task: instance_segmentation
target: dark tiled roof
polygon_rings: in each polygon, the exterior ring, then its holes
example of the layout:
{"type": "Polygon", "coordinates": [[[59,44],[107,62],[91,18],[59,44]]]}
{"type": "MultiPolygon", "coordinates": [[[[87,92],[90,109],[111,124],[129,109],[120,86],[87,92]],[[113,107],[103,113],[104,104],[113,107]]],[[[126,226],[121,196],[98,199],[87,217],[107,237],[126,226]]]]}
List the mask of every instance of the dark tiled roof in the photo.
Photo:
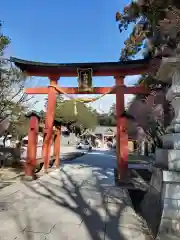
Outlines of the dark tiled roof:
{"type": "Polygon", "coordinates": [[[120,74],[120,73],[128,75],[128,73],[131,74],[131,71],[135,71],[141,73],[142,69],[147,70],[151,59],[149,58],[137,60],[121,61],[114,62],[110,62],[78,63],[49,63],[30,61],[25,60],[16,58],[11,56],[10,61],[14,62],[14,64],[22,70],[28,73],[32,73],[36,74],[37,77],[39,73],[40,74],[60,74],[60,76],[77,75],[77,69],[80,68],[92,68],[93,70],[93,74],[94,76],[99,74],[100,76],[103,71],[105,77],[105,72],[107,75],[111,72],[116,72],[120,74]]]}
{"type": "Polygon", "coordinates": [[[116,133],[117,129],[117,127],[107,126],[97,126],[94,131],[93,133],[96,134],[104,134],[112,131],[112,132],[116,133]]]}

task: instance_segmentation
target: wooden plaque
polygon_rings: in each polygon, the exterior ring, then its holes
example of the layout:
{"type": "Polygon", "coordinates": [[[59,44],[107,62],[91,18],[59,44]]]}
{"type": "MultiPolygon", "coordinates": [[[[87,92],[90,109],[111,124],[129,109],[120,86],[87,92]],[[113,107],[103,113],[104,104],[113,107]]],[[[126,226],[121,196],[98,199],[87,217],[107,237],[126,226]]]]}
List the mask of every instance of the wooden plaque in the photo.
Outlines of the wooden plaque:
{"type": "Polygon", "coordinates": [[[80,91],[86,91],[84,92],[91,91],[92,91],[92,74],[93,70],[90,68],[86,69],[77,69],[78,77],[78,87],[80,91]]]}

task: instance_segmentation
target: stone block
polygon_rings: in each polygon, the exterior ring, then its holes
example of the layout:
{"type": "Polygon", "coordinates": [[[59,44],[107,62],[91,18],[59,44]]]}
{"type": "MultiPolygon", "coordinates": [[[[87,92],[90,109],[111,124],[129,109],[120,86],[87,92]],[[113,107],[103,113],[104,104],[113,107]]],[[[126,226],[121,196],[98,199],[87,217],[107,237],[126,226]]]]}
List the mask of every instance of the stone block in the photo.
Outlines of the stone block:
{"type": "Polygon", "coordinates": [[[163,169],[167,169],[171,171],[180,171],[180,150],[178,149],[158,149],[160,148],[156,149],[156,161],[155,166],[157,167],[161,167],[163,169]]]}
{"type": "Polygon", "coordinates": [[[168,183],[172,182],[176,183],[180,183],[180,172],[171,171],[167,171],[163,170],[162,173],[163,171],[163,182],[167,182],[168,183]]]}
{"type": "Polygon", "coordinates": [[[165,149],[157,149],[156,156],[157,164],[165,170],[166,169],[170,171],[163,171],[163,182],[161,196],[161,205],[162,212],[161,219],[157,236],[157,240],[163,239],[164,240],[175,240],[180,238],[180,175],[180,114],[180,83],[179,79],[180,75],[179,66],[180,60],[178,57],[170,58],[172,57],[164,59],[162,66],[161,64],[158,74],[160,78],[160,74],[164,76],[164,72],[168,73],[170,77],[170,82],[172,79],[172,85],[168,90],[166,96],[167,100],[171,102],[171,104],[174,109],[174,118],[171,124],[167,129],[167,134],[162,137],[163,147],[165,149]]]}
{"type": "Polygon", "coordinates": [[[166,132],[169,133],[180,133],[180,123],[177,123],[176,119],[175,121],[173,120],[170,126],[167,127],[166,132]]]}
{"type": "MultiPolygon", "coordinates": [[[[158,220],[160,224],[159,223],[159,228],[156,228],[155,235],[157,230],[157,240],[164,239],[178,239],[179,235],[178,230],[179,232],[178,228],[180,225],[177,226],[177,223],[179,223],[180,215],[180,184],[179,180],[180,178],[180,174],[179,172],[167,171],[162,171],[163,173],[162,185],[161,198],[159,201],[160,205],[159,209],[160,209],[159,213],[160,219],[158,220]]],[[[149,199],[149,201],[153,201],[153,199],[149,199]]],[[[156,221],[156,219],[153,220],[156,221]]]]}
{"type": "Polygon", "coordinates": [[[168,199],[172,200],[176,200],[180,199],[180,183],[170,182],[172,183],[168,182],[170,183],[163,183],[162,194],[162,199],[170,198],[168,199]]]}
{"type": "Polygon", "coordinates": [[[162,188],[162,184],[163,174],[162,170],[159,168],[154,168],[153,166],[152,170],[152,174],[150,182],[150,187],[152,187],[156,189],[158,194],[158,192],[160,193],[162,188]]]}
{"type": "Polygon", "coordinates": [[[170,133],[172,134],[167,134],[162,137],[163,147],[163,149],[171,149],[180,150],[180,133],[170,133]]]}
{"type": "Polygon", "coordinates": [[[178,220],[180,219],[180,211],[178,203],[178,200],[169,199],[168,197],[168,199],[164,199],[163,210],[162,214],[162,218],[165,218],[171,220],[171,221],[178,220]]]}
{"type": "Polygon", "coordinates": [[[180,221],[170,219],[162,218],[159,228],[158,234],[157,235],[156,240],[162,240],[160,239],[167,240],[179,240],[180,238],[180,221]]]}

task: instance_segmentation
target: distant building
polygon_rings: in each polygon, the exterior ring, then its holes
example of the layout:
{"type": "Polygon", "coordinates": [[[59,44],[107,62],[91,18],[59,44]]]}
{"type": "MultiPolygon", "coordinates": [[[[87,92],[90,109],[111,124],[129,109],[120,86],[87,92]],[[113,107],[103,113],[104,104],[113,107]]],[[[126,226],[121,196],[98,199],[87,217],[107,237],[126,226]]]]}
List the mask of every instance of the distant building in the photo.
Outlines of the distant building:
{"type": "Polygon", "coordinates": [[[93,132],[96,136],[107,137],[115,137],[117,131],[117,127],[107,126],[97,126],[93,132]]]}
{"type": "Polygon", "coordinates": [[[105,126],[97,126],[93,132],[94,135],[100,140],[102,145],[104,145],[104,144],[106,140],[106,139],[111,138],[113,140],[115,138],[117,130],[117,127],[105,126]]]}
{"type": "MultiPolygon", "coordinates": [[[[109,138],[111,138],[115,141],[112,142],[116,142],[116,139],[117,127],[111,126],[97,126],[93,132],[94,136],[95,134],[97,138],[100,139],[102,145],[104,145],[106,139],[109,138]]],[[[128,147],[130,152],[133,152],[136,148],[136,141],[130,137],[129,136],[128,147]]]]}

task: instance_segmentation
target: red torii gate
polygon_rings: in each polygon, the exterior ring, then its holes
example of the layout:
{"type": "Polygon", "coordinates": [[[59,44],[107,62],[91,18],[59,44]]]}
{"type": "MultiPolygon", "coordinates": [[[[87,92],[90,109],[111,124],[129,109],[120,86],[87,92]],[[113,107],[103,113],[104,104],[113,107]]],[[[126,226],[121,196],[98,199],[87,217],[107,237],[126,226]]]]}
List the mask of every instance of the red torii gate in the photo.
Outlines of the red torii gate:
{"type": "MultiPolygon", "coordinates": [[[[93,76],[112,76],[115,78],[116,88],[111,91],[112,87],[94,87],[92,92],[85,92],[76,87],[61,88],[62,92],[66,92],[68,94],[103,94],[111,90],[110,94],[116,94],[117,130],[117,139],[116,143],[117,153],[117,169],[118,175],[121,179],[126,176],[128,168],[128,137],[126,129],[126,119],[122,115],[125,109],[124,102],[124,94],[148,94],[148,89],[141,86],[128,87],[124,85],[124,77],[128,75],[138,75],[147,72],[151,64],[150,59],[134,60],[123,62],[88,63],[59,64],[37,62],[24,60],[11,57],[11,61],[24,72],[29,76],[33,76],[48,77],[50,81],[49,87],[44,87],[28,88],[24,91],[28,94],[48,94],[48,102],[45,123],[45,127],[44,134],[45,132],[44,148],[44,167],[45,171],[49,168],[50,148],[52,137],[54,120],[56,99],[57,89],[53,86],[57,86],[57,83],[60,77],[77,77],[77,69],[92,69],[93,73],[93,76]]],[[[34,167],[36,156],[36,151],[32,152],[27,156],[28,166],[33,165],[34,167]]],[[[36,141],[28,141],[28,149],[36,149],[36,141]]],[[[57,168],[60,164],[59,155],[59,150],[58,153],[55,164],[57,168]]],[[[34,133],[34,140],[37,132],[32,130],[37,128],[35,127],[30,130],[32,136],[34,133]]],[[[32,167],[27,170],[27,175],[32,175],[32,167]]],[[[56,147],[59,143],[55,143],[56,147]]]]}

